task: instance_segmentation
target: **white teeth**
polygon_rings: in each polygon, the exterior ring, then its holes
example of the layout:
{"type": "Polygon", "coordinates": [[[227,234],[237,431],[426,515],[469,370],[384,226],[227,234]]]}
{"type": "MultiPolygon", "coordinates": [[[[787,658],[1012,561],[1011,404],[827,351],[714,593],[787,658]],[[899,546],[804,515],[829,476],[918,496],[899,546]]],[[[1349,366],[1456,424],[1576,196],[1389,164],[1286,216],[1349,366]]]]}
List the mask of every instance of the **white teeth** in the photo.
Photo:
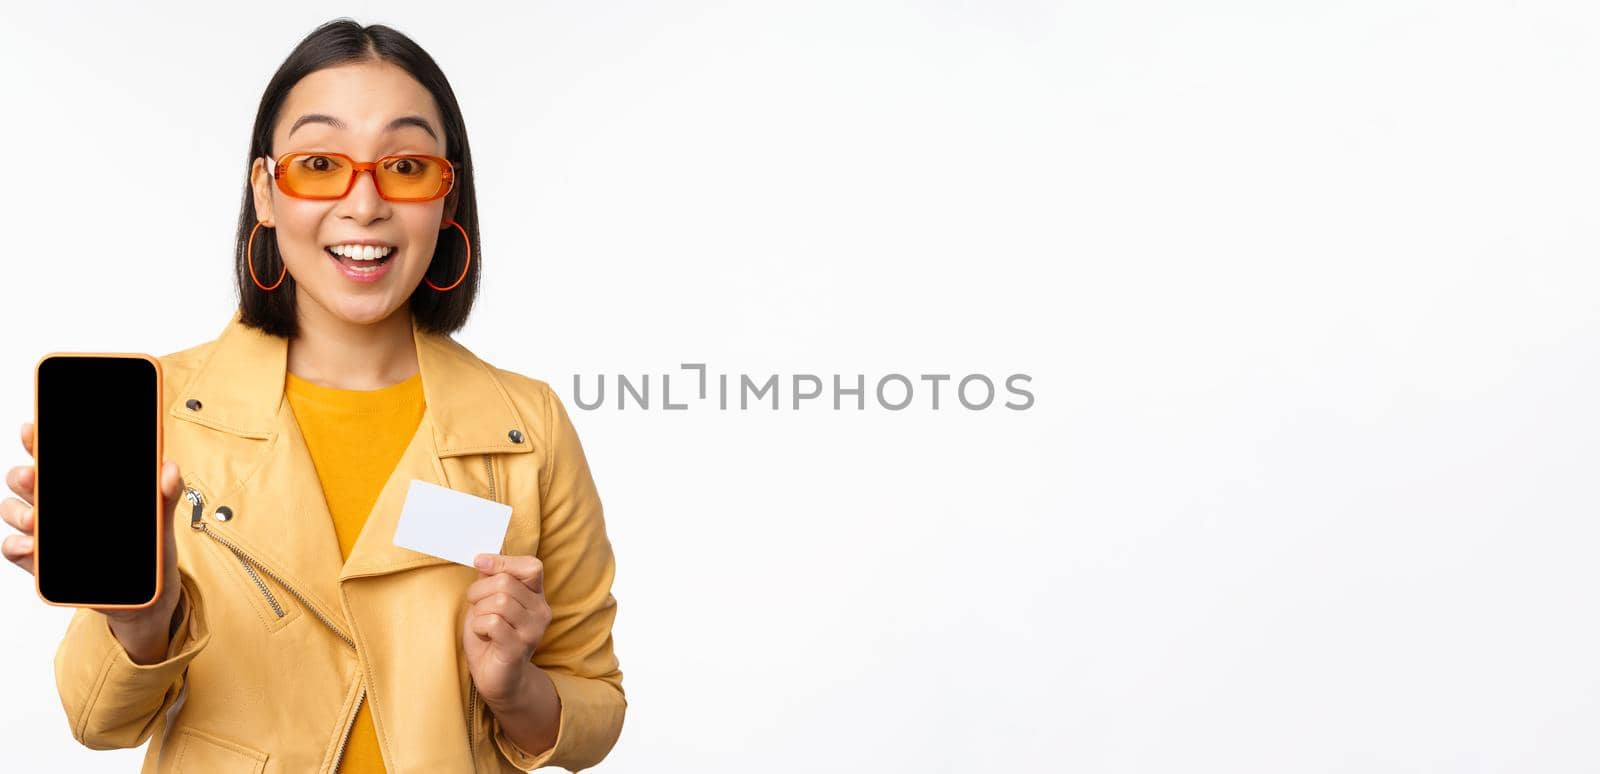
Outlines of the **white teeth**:
{"type": "Polygon", "coordinates": [[[332,245],[327,249],[337,254],[357,260],[375,260],[389,255],[393,248],[367,245],[332,245]]]}

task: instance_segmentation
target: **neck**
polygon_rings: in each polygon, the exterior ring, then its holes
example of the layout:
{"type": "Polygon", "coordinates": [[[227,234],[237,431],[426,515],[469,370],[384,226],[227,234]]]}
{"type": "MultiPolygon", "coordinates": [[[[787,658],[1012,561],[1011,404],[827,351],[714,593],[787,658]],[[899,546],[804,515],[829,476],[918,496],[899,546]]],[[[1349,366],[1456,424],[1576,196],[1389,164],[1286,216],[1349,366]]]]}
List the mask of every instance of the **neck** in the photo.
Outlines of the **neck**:
{"type": "Polygon", "coordinates": [[[290,373],[317,384],[338,389],[371,390],[393,385],[416,374],[418,366],[409,308],[404,304],[387,318],[373,323],[354,323],[335,316],[310,299],[302,297],[297,305],[299,331],[288,347],[287,366],[290,373]]]}

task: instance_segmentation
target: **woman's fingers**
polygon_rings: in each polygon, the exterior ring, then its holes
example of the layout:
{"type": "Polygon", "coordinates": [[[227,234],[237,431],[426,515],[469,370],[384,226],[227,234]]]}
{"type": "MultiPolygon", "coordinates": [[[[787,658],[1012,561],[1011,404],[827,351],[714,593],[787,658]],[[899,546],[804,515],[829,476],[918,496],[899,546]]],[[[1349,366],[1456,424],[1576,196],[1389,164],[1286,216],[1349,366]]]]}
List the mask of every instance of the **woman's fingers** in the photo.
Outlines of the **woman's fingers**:
{"type": "Polygon", "coordinates": [[[7,559],[32,574],[33,570],[34,544],[33,531],[33,508],[25,502],[12,496],[0,502],[0,518],[22,534],[8,535],[0,546],[0,553],[7,559]]]}
{"type": "Polygon", "coordinates": [[[537,647],[541,637],[535,634],[534,625],[529,612],[519,607],[521,614],[513,614],[513,621],[498,612],[474,613],[469,620],[469,630],[481,639],[496,643],[509,653],[526,652],[537,647]]]}
{"type": "Polygon", "coordinates": [[[532,556],[485,554],[478,558],[486,561],[479,565],[480,573],[489,571],[467,587],[467,600],[471,604],[469,625],[472,632],[484,639],[492,639],[507,646],[518,645],[529,648],[537,647],[551,619],[552,613],[543,595],[543,568],[541,560],[532,556]]]}
{"type": "Polygon", "coordinates": [[[476,558],[476,566],[482,574],[489,576],[504,574],[511,576],[537,594],[543,594],[543,565],[541,560],[534,556],[523,555],[479,554],[476,558]]]}
{"type": "Polygon", "coordinates": [[[17,495],[30,505],[34,503],[35,467],[31,465],[14,467],[7,472],[5,479],[8,487],[17,495]]]}
{"type": "Polygon", "coordinates": [[[34,530],[34,508],[26,502],[14,497],[9,497],[0,502],[0,519],[24,535],[32,536],[34,530]]]}
{"type": "Polygon", "coordinates": [[[512,589],[491,592],[475,601],[469,611],[471,629],[481,637],[495,639],[507,645],[516,644],[532,649],[538,646],[551,619],[551,610],[540,595],[530,599],[523,598],[529,593],[525,587],[519,591],[512,589]]]}
{"type": "Polygon", "coordinates": [[[482,576],[467,587],[466,595],[468,603],[475,604],[486,598],[496,594],[506,594],[528,609],[533,609],[545,604],[541,593],[534,591],[518,578],[506,573],[499,573],[489,576],[482,576]]]}
{"type": "MultiPolygon", "coordinates": [[[[34,570],[33,495],[35,480],[34,465],[12,467],[6,474],[7,485],[19,497],[10,497],[0,502],[0,519],[20,533],[6,536],[0,544],[0,554],[32,575],[34,570]]],[[[20,429],[20,439],[25,450],[32,456],[34,445],[34,422],[24,422],[20,429]]]]}
{"type": "Polygon", "coordinates": [[[469,620],[470,631],[484,639],[491,639],[506,642],[515,641],[515,628],[507,621],[495,614],[478,615],[474,613],[469,620]]]}
{"type": "Polygon", "coordinates": [[[12,562],[31,574],[35,571],[33,566],[34,552],[34,541],[32,535],[18,535],[14,534],[6,537],[0,544],[0,552],[7,560],[12,562]]]}

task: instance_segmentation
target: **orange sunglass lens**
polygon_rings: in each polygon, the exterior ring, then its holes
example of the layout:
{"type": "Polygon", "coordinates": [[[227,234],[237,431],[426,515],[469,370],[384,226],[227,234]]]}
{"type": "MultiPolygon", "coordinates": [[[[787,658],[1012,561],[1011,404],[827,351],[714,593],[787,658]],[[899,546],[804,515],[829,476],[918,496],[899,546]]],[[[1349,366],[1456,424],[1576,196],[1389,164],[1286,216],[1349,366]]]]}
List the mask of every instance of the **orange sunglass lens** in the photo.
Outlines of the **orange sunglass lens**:
{"type": "Polygon", "coordinates": [[[348,186],[352,167],[348,161],[337,156],[312,154],[297,155],[286,157],[280,164],[280,182],[289,192],[300,196],[323,197],[336,197],[342,195],[348,186]]]}
{"type": "Polygon", "coordinates": [[[376,169],[380,189],[386,196],[398,198],[427,198],[433,196],[442,188],[445,176],[444,166],[434,159],[418,156],[400,156],[387,158],[379,162],[376,169]]]}

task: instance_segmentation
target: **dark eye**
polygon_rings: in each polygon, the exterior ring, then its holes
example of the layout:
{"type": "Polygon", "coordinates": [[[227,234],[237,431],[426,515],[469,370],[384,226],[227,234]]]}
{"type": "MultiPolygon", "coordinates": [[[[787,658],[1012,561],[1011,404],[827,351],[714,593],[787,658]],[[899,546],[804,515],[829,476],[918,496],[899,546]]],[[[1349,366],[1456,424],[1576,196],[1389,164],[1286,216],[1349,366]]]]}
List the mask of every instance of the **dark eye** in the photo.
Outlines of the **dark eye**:
{"type": "Polygon", "coordinates": [[[415,157],[398,157],[390,161],[386,166],[390,171],[403,176],[416,176],[425,174],[430,167],[429,160],[415,157]]]}
{"type": "Polygon", "coordinates": [[[317,172],[322,173],[334,171],[341,166],[337,158],[321,155],[310,155],[301,158],[298,163],[308,172],[317,172]]]}

